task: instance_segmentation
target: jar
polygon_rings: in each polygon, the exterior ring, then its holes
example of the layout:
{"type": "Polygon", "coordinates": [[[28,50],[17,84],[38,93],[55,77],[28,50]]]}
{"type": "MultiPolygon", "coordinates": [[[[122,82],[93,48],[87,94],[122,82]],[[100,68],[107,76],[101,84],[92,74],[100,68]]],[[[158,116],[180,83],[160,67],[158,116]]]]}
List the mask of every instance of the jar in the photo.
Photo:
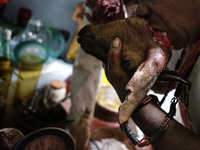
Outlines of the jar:
{"type": "Polygon", "coordinates": [[[60,101],[64,100],[64,99],[66,96],[67,91],[66,86],[67,86],[66,82],[59,80],[52,80],[50,84],[50,100],[55,103],[59,103],[60,101]]]}

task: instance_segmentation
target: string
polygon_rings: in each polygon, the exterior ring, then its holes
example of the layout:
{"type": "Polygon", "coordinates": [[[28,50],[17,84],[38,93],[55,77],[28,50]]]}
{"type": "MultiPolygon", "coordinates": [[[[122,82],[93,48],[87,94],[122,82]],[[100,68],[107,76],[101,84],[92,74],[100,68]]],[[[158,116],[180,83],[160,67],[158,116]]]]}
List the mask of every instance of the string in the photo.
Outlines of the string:
{"type": "MultiPolygon", "coordinates": [[[[177,74],[178,77],[184,78],[182,79],[187,79],[192,71],[193,68],[199,56],[200,52],[200,39],[190,52],[186,58],[183,64],[181,65],[181,63],[182,63],[185,52],[186,47],[185,49],[184,47],[182,54],[181,53],[181,58],[178,60],[176,65],[175,70],[175,71],[179,72],[177,74]],[[181,68],[179,67],[181,66],[181,68]]],[[[160,103],[160,107],[163,104],[168,94],[171,90],[175,88],[176,84],[177,83],[170,83],[160,103]]]]}
{"type": "Polygon", "coordinates": [[[187,79],[191,72],[194,66],[194,65],[196,62],[200,53],[200,39],[190,52],[183,64],[178,72],[178,75],[176,76],[187,79]]]}

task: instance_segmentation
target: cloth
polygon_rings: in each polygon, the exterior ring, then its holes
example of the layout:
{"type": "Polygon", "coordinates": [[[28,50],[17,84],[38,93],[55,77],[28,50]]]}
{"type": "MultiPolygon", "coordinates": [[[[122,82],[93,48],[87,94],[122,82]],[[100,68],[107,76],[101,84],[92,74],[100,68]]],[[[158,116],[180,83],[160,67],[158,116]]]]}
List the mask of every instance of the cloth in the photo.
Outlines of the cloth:
{"type": "Polygon", "coordinates": [[[200,110],[199,108],[200,104],[200,68],[200,59],[199,57],[189,77],[189,80],[192,84],[190,89],[186,86],[184,86],[180,97],[181,100],[179,105],[181,113],[181,115],[184,125],[191,130],[197,133],[200,133],[200,116],[199,118],[200,110]]]}
{"type": "Polygon", "coordinates": [[[107,139],[103,139],[100,141],[94,141],[94,143],[91,143],[91,150],[98,150],[97,147],[97,145],[99,149],[102,150],[128,150],[128,149],[125,144],[122,143],[113,138],[105,138],[107,139]]]}
{"type": "MultiPolygon", "coordinates": [[[[196,62],[192,71],[188,78],[189,82],[191,82],[191,87],[189,87],[185,85],[183,85],[182,91],[180,95],[179,107],[178,107],[180,110],[181,121],[182,120],[184,126],[193,131],[197,133],[200,133],[200,116],[199,118],[200,110],[199,108],[200,104],[200,68],[200,57],[199,57],[196,62]]],[[[171,59],[169,63],[168,64],[168,68],[170,69],[174,69],[173,67],[175,66],[177,61],[180,57],[181,53],[181,49],[180,51],[173,51],[173,54],[171,59]]],[[[186,54],[185,58],[192,48],[191,47],[190,47],[186,49],[186,54]]],[[[183,60],[185,59],[184,57],[183,60]]]]}

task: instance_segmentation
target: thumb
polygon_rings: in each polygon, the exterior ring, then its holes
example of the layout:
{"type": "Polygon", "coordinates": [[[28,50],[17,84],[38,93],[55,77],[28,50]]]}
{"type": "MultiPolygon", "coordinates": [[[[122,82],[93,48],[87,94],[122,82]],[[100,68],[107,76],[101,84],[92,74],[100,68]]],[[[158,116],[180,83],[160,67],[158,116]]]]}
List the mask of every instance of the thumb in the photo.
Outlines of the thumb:
{"type": "Polygon", "coordinates": [[[122,47],[122,43],[120,39],[119,38],[115,38],[112,42],[110,47],[110,51],[109,49],[107,57],[108,65],[109,69],[112,69],[113,67],[116,68],[113,66],[121,66],[121,59],[122,47]]]}

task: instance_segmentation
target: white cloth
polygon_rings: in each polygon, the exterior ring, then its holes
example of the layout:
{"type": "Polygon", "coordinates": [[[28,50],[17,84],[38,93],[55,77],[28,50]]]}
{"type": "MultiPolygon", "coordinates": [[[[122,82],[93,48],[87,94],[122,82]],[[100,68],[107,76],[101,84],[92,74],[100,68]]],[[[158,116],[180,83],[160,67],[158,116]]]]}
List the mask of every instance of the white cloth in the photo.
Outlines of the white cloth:
{"type": "MultiPolygon", "coordinates": [[[[197,133],[200,133],[200,116],[199,118],[200,112],[200,57],[199,57],[189,77],[189,81],[192,83],[191,88],[189,92],[188,99],[187,98],[187,94],[186,97],[183,102],[182,100],[181,114],[183,119],[184,125],[188,127],[190,129],[197,133]]],[[[186,92],[185,90],[184,92],[186,92]]]]}
{"type": "Polygon", "coordinates": [[[91,142],[91,150],[97,150],[97,149],[96,145],[97,145],[100,150],[128,150],[125,144],[124,144],[113,138],[106,138],[104,139],[100,140],[102,141],[93,141],[97,144],[95,145],[95,144],[91,142]]]}
{"type": "MultiPolygon", "coordinates": [[[[184,125],[191,130],[197,133],[200,133],[200,116],[199,118],[200,112],[200,57],[199,57],[188,79],[191,83],[191,88],[189,92],[187,88],[185,85],[185,89],[182,91],[181,100],[179,104],[180,109],[181,117],[182,120],[184,125]]],[[[172,67],[174,67],[181,54],[181,50],[177,51],[173,51],[173,54],[168,66],[171,69],[175,69],[172,67]]],[[[188,54],[191,49],[191,48],[186,50],[186,54],[188,54]]]]}

